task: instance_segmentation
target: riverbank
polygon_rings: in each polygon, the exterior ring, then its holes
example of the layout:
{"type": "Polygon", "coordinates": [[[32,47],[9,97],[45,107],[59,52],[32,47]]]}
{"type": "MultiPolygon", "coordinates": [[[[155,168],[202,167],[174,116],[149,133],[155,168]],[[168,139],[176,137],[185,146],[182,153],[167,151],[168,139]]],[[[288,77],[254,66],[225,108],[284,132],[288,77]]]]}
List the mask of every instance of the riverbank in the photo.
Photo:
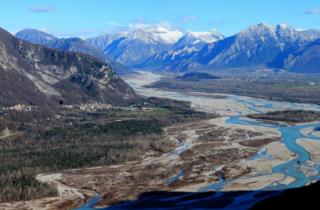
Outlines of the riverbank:
{"type": "Polygon", "coordinates": [[[214,112],[222,116],[246,116],[252,114],[262,114],[268,112],[281,111],[289,109],[300,110],[320,110],[320,105],[301,103],[295,103],[284,101],[272,101],[264,99],[229,94],[221,92],[217,92],[199,91],[191,85],[186,89],[181,89],[168,86],[166,87],[159,87],[153,84],[162,80],[168,80],[168,78],[154,73],[142,71],[133,76],[131,75],[123,78],[132,87],[133,87],[138,94],[146,96],[154,96],[183,101],[190,101],[193,108],[199,111],[210,112],[208,113],[214,112]]]}

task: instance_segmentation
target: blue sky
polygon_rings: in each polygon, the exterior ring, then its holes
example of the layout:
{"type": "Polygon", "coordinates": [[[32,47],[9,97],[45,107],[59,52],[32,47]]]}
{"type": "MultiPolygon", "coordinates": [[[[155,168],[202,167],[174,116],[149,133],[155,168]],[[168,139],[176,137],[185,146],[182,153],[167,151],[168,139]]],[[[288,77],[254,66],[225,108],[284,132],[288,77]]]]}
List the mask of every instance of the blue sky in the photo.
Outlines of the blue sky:
{"type": "Polygon", "coordinates": [[[185,30],[204,31],[216,29],[226,35],[231,35],[248,26],[262,22],[274,24],[285,23],[300,29],[320,29],[320,0],[1,0],[0,15],[0,26],[12,32],[27,28],[35,28],[47,31],[58,36],[75,36],[88,37],[104,33],[111,30],[120,30],[138,24],[165,24],[185,30]]]}

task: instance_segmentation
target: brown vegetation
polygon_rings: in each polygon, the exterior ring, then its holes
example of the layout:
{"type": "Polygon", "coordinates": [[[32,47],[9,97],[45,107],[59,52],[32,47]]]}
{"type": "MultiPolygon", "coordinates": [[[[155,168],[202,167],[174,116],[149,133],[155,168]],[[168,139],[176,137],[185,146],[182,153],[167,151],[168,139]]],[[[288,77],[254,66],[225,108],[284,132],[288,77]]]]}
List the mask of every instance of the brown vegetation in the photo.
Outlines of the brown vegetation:
{"type": "Polygon", "coordinates": [[[232,71],[227,75],[222,74],[221,79],[215,80],[206,80],[196,81],[184,80],[173,78],[165,78],[148,86],[154,88],[158,88],[167,90],[196,92],[217,93],[221,93],[247,96],[268,99],[268,100],[283,101],[320,104],[320,85],[320,79],[319,75],[314,75],[310,76],[306,75],[300,75],[284,73],[270,73],[266,76],[267,73],[247,74],[243,72],[236,72],[232,71]],[[309,84],[311,80],[314,83],[309,84]]]}
{"type": "Polygon", "coordinates": [[[123,109],[92,112],[87,112],[76,110],[67,110],[62,108],[52,109],[39,108],[29,112],[23,112],[9,111],[0,116],[0,125],[1,129],[9,128],[12,132],[21,132],[25,134],[0,141],[0,202],[23,200],[28,200],[43,197],[57,195],[56,189],[39,182],[35,179],[36,174],[73,168],[111,165],[140,159],[146,152],[151,150],[157,153],[162,153],[172,149],[172,143],[164,138],[162,127],[176,122],[209,117],[203,113],[198,113],[188,109],[170,108],[155,108],[151,107],[146,109],[122,110],[123,109]]]}
{"type": "Polygon", "coordinates": [[[300,123],[316,121],[320,120],[320,112],[315,111],[301,110],[286,110],[284,111],[279,111],[271,112],[264,114],[257,114],[249,115],[250,118],[263,120],[274,121],[279,121],[291,123],[300,123]]]}

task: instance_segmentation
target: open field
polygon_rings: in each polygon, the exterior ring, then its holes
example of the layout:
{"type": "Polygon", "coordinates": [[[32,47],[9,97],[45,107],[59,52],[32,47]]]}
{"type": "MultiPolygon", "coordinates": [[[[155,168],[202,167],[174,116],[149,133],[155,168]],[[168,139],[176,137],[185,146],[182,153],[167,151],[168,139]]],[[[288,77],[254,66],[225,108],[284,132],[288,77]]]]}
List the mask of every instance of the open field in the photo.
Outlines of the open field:
{"type": "Polygon", "coordinates": [[[261,98],[270,100],[295,102],[320,104],[320,75],[310,75],[296,74],[267,71],[258,71],[255,73],[243,71],[230,70],[229,72],[224,72],[214,71],[209,73],[219,76],[221,79],[196,81],[192,80],[184,80],[177,77],[171,76],[164,77],[160,80],[148,86],[148,87],[157,88],[165,90],[172,90],[186,92],[192,92],[221,93],[261,98]]]}

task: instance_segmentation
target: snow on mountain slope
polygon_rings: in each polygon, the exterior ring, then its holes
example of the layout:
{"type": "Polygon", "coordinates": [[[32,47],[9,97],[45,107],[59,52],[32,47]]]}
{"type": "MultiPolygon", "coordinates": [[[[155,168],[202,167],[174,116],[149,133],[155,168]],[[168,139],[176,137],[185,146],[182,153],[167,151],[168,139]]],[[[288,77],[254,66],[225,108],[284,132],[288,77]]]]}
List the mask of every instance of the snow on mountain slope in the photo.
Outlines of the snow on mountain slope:
{"type": "Polygon", "coordinates": [[[125,64],[131,66],[136,66],[136,65],[144,62],[148,58],[156,54],[167,50],[171,48],[184,34],[180,31],[169,27],[156,25],[157,26],[145,26],[141,27],[133,28],[127,31],[112,33],[94,38],[88,39],[87,41],[103,51],[107,55],[113,59],[117,61],[125,64]]]}
{"type": "Polygon", "coordinates": [[[292,27],[285,25],[278,25],[276,26],[268,24],[263,23],[255,25],[241,31],[235,35],[209,45],[212,46],[206,46],[197,54],[197,62],[214,67],[236,67],[258,65],[263,65],[274,60],[279,53],[281,53],[299,48],[309,42],[314,40],[317,36],[308,36],[304,33],[298,31],[292,27]]]}
{"type": "Polygon", "coordinates": [[[208,43],[212,43],[219,40],[223,39],[223,35],[220,33],[216,31],[212,32],[195,32],[189,31],[175,44],[175,48],[178,48],[188,46],[194,46],[198,47],[208,43]]]}
{"type": "Polygon", "coordinates": [[[162,44],[173,44],[177,42],[183,35],[181,31],[162,26],[153,26],[151,27],[141,28],[133,31],[133,32],[128,34],[128,39],[134,40],[138,40],[142,41],[147,44],[159,43],[162,44]]]}
{"type": "MultiPolygon", "coordinates": [[[[274,25],[262,23],[247,28],[232,36],[225,37],[220,33],[216,31],[204,32],[196,32],[192,31],[186,32],[176,29],[166,25],[138,25],[122,31],[110,33],[80,42],[72,42],[69,48],[75,51],[79,51],[100,57],[106,57],[118,62],[134,68],[155,69],[161,69],[185,71],[190,67],[223,68],[264,65],[276,68],[284,68],[286,62],[293,60],[287,56],[293,56],[298,51],[304,50],[308,44],[320,38],[320,31],[316,30],[300,31],[286,24],[274,25]],[[97,50],[89,50],[94,47],[97,50]]],[[[30,36],[22,33],[21,37],[32,42],[45,43],[58,43],[62,46],[69,46],[66,39],[65,45],[48,34],[29,30],[30,36]],[[47,41],[51,39],[56,41],[47,41]]],[[[300,61],[301,65],[306,63],[300,61]]],[[[305,55],[310,56],[310,52],[305,55]]]]}
{"type": "Polygon", "coordinates": [[[186,65],[193,57],[204,45],[215,42],[219,40],[223,39],[223,35],[217,31],[211,32],[192,32],[188,32],[175,43],[169,50],[162,52],[156,54],[147,59],[144,63],[141,63],[139,67],[144,68],[152,68],[166,70],[182,70],[186,68],[186,65]]]}

